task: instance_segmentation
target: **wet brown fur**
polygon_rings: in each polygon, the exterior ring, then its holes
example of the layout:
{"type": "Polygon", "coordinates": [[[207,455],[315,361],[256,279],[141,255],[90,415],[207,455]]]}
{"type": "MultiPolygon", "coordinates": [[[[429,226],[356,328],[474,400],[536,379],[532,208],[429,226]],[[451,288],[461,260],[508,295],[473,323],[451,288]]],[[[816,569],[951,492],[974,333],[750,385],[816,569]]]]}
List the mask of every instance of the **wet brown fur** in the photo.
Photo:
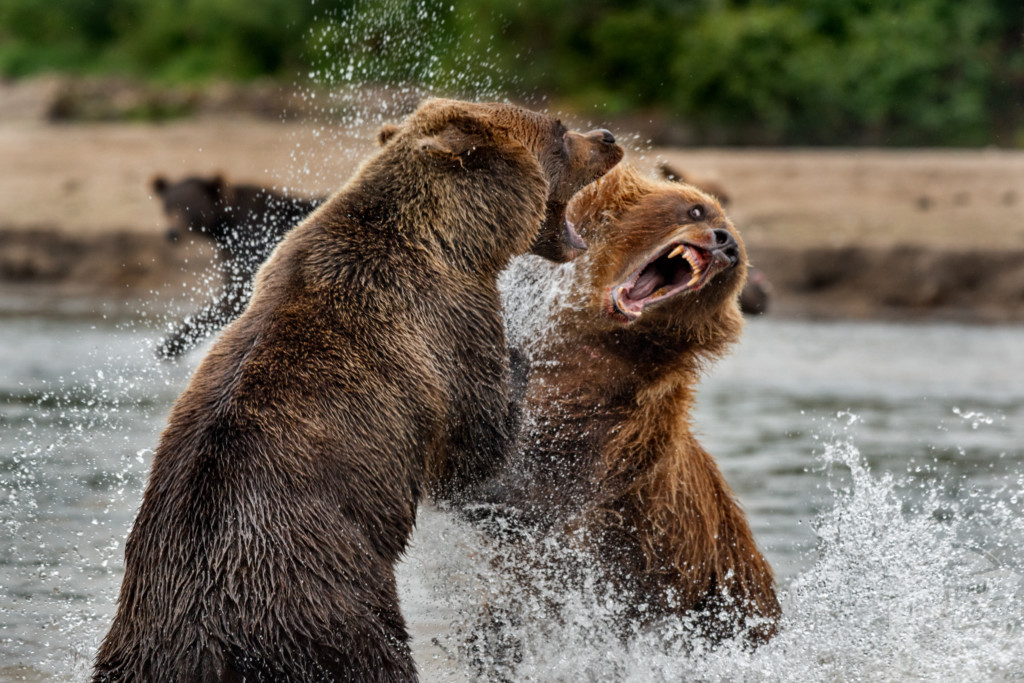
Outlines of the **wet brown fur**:
{"type": "Polygon", "coordinates": [[[667,613],[695,615],[708,634],[719,638],[752,626],[748,634],[757,640],[770,638],[780,611],[771,569],[756,545],[743,512],[714,461],[694,436],[690,418],[701,370],[738,340],[743,322],[736,299],[745,279],[746,257],[738,234],[713,197],[689,186],[648,180],[631,168],[621,166],[577,195],[568,209],[591,248],[577,263],[570,304],[558,310],[544,336],[533,346],[521,455],[509,462],[502,475],[484,489],[485,499],[511,506],[554,533],[579,532],[612,581],[651,607],[644,619],[667,613]],[[652,305],[628,325],[609,316],[608,289],[624,280],[674,234],[702,241],[714,228],[729,230],[740,246],[739,264],[716,275],[701,288],[652,305]],[[707,218],[696,222],[686,216],[688,207],[704,206],[707,218]]]}
{"type": "MultiPolygon", "coordinates": [[[[624,149],[615,143],[614,138],[608,130],[600,129],[584,133],[566,130],[562,127],[563,146],[550,149],[550,154],[541,160],[545,167],[558,167],[559,182],[552,184],[545,209],[545,219],[531,247],[530,252],[553,262],[567,262],[579,256],[587,248],[574,245],[566,233],[565,222],[566,208],[571,198],[583,187],[615,166],[624,156],[624,149]]],[[[377,135],[377,143],[384,146],[400,129],[393,125],[383,125],[377,135]]]]}
{"type": "Polygon", "coordinates": [[[337,194],[288,234],[259,273],[250,306],[217,340],[173,409],[157,450],[142,505],[126,546],[126,568],[114,622],[97,654],[93,680],[406,681],[417,678],[400,609],[393,570],[412,532],[417,504],[425,491],[453,497],[503,460],[515,434],[508,384],[509,369],[496,278],[512,255],[527,252],[543,219],[551,188],[563,182],[558,154],[560,124],[550,117],[507,105],[432,100],[423,104],[337,194]]]}

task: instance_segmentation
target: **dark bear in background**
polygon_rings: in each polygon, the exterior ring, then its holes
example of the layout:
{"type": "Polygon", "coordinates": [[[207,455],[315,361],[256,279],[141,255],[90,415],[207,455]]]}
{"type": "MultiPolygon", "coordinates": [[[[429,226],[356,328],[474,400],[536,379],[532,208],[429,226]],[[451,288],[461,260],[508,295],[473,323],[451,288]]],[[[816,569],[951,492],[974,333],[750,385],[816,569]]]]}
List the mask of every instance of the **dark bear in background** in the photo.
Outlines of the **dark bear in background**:
{"type": "Polygon", "coordinates": [[[212,240],[217,248],[223,275],[223,287],[195,312],[173,326],[157,345],[157,354],[165,359],[183,355],[239,315],[248,303],[253,279],[257,270],[286,232],[303,220],[314,209],[325,201],[326,197],[307,198],[287,195],[260,186],[228,183],[221,175],[211,177],[189,177],[177,182],[170,182],[160,175],[152,180],[152,189],[161,200],[164,212],[171,224],[167,231],[168,238],[175,242],[194,234],[212,240]]]}
{"type": "Polygon", "coordinates": [[[513,255],[525,253],[536,238],[552,194],[603,175],[624,153],[602,133],[569,133],[556,119],[510,105],[431,100],[420,106],[376,155],[366,161],[342,189],[284,238],[257,276],[251,305],[219,337],[174,407],[154,456],[149,483],[125,550],[125,573],[114,621],[98,652],[93,680],[408,681],[417,679],[392,569],[406,547],[423,493],[454,497],[502,462],[516,434],[508,386],[509,367],[496,277],[513,255]]]}
{"type": "MultiPolygon", "coordinates": [[[[526,557],[548,547],[586,549],[584,572],[597,567],[613,595],[625,595],[624,604],[640,606],[630,617],[644,624],[670,613],[694,620],[700,631],[714,639],[742,633],[757,643],[772,636],[780,612],[771,567],[758,549],[745,516],[713,458],[701,447],[690,422],[701,372],[738,340],[743,322],[737,302],[746,274],[746,256],[741,238],[714,198],[688,185],[648,180],[631,168],[621,166],[575,196],[568,211],[591,248],[576,263],[563,306],[528,311],[544,320],[534,338],[523,339],[531,364],[520,449],[475,495],[484,507],[467,506],[467,514],[506,540],[509,529],[525,529],[528,539],[518,552],[498,553],[512,564],[504,574],[513,575],[526,557]]],[[[572,553],[532,561],[558,564],[559,581],[571,574],[572,553]]],[[[522,577],[546,576],[543,568],[522,577]]],[[[508,613],[494,623],[518,618],[508,613]]]]}

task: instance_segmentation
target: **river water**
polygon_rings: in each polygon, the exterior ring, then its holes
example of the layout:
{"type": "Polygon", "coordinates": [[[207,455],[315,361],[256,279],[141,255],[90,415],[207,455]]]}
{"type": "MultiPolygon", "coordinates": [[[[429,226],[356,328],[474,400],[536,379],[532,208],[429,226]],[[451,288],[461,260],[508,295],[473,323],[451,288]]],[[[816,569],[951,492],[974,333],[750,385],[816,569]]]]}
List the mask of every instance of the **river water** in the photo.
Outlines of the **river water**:
{"type": "MultiPolygon", "coordinates": [[[[673,623],[623,642],[606,623],[609,606],[581,594],[569,619],[520,632],[525,654],[515,677],[524,680],[1023,680],[1024,664],[1024,328],[780,321],[768,318],[751,321],[736,351],[713,368],[703,383],[694,423],[749,514],[756,537],[778,574],[785,615],[780,636],[752,654],[738,645],[709,649],[682,642],[673,623]]],[[[151,351],[156,332],[147,320],[82,311],[40,315],[23,310],[0,317],[0,600],[0,680],[82,680],[109,621],[122,571],[123,546],[145,484],[151,453],[170,407],[203,352],[199,350],[181,364],[159,363],[151,351]]],[[[425,680],[461,680],[465,675],[457,634],[465,632],[488,578],[485,553],[472,532],[448,514],[425,505],[408,558],[399,568],[404,610],[416,635],[416,652],[425,680]]]]}

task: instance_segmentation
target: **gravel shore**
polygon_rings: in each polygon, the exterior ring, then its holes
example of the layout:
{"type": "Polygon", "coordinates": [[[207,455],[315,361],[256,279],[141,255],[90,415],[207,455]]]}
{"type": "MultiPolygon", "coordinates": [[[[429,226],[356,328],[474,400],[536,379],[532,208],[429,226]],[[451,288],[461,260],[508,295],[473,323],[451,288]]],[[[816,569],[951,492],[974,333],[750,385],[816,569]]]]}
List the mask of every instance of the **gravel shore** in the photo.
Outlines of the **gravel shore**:
{"type": "MultiPolygon", "coordinates": [[[[657,148],[628,155],[628,160],[652,172],[659,161],[720,182],[732,196],[728,210],[746,240],[752,262],[763,271],[774,288],[770,314],[791,317],[949,319],[988,322],[1024,322],[1024,151],[996,150],[756,149],[657,148]]],[[[187,175],[221,173],[233,182],[254,182],[305,194],[325,194],[337,189],[372,148],[374,124],[354,128],[242,116],[216,116],[158,124],[114,123],[48,123],[37,120],[0,121],[0,278],[0,288],[8,291],[45,290],[58,297],[91,296],[151,300],[151,291],[179,292],[193,286],[213,257],[209,250],[163,241],[164,219],[148,185],[158,173],[174,179],[187,175]]]]}

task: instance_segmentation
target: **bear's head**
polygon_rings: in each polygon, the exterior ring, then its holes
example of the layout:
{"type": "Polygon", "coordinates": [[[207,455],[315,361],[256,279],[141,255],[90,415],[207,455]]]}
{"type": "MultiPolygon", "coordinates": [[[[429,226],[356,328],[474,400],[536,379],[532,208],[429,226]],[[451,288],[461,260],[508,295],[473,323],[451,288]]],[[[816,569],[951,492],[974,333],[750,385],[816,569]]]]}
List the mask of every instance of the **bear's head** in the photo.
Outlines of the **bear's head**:
{"type": "Polygon", "coordinates": [[[420,148],[463,165],[471,154],[495,145],[512,144],[520,146],[540,164],[548,185],[544,220],[530,248],[531,252],[557,262],[569,261],[584,252],[586,245],[566,217],[566,207],[574,194],[606,173],[622,159],[624,152],[611,133],[603,129],[582,133],[568,130],[559,120],[548,115],[505,103],[473,103],[433,98],[421,105],[401,126],[384,125],[376,138],[383,147],[404,131],[418,131],[426,135],[420,148]]]}
{"type": "Polygon", "coordinates": [[[731,197],[723,185],[717,179],[698,176],[683,170],[678,169],[667,162],[661,162],[658,167],[662,177],[666,180],[690,185],[716,198],[723,207],[731,204],[731,197]]]}
{"type": "Polygon", "coordinates": [[[599,310],[609,325],[639,329],[680,329],[694,338],[706,336],[712,330],[738,330],[740,317],[737,299],[746,277],[747,257],[741,237],[715,198],[689,185],[648,180],[629,167],[620,167],[608,175],[599,186],[585,189],[573,201],[568,212],[591,247],[581,273],[587,280],[583,287],[589,310],[599,310]]]}
{"type": "Polygon", "coordinates": [[[177,182],[171,182],[162,176],[155,177],[151,182],[152,191],[160,198],[165,215],[170,222],[166,235],[169,240],[174,241],[181,239],[189,232],[202,234],[218,242],[227,237],[226,231],[228,227],[220,218],[229,205],[230,188],[222,176],[216,175],[210,178],[191,176],[177,182]]]}

